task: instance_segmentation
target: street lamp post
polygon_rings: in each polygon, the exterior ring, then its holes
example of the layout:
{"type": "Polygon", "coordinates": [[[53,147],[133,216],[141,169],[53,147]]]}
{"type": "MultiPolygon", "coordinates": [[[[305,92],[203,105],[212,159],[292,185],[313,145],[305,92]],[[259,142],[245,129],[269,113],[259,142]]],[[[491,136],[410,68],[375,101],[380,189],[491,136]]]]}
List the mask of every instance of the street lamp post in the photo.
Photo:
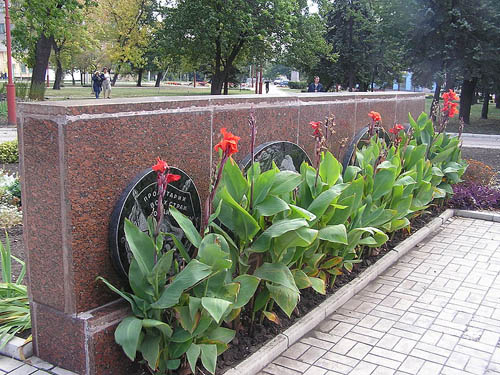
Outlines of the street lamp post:
{"type": "Polygon", "coordinates": [[[11,42],[10,24],[9,7],[8,0],[4,0],[5,2],[5,21],[6,31],[7,53],[8,82],[6,89],[7,91],[7,99],[8,121],[9,125],[16,125],[16,102],[15,87],[13,81],[12,59],[11,42]]]}

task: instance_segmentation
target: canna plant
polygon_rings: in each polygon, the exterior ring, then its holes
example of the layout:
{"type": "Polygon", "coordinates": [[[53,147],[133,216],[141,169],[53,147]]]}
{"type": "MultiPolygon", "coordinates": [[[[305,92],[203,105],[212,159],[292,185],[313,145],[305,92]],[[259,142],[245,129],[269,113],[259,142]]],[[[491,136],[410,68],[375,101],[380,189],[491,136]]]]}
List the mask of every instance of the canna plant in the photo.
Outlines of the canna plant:
{"type": "MultiPolygon", "coordinates": [[[[0,282],[0,348],[4,347],[10,339],[20,332],[31,329],[30,309],[27,291],[27,286],[22,284],[26,273],[26,266],[23,261],[11,254],[9,237],[6,231],[6,237],[5,246],[0,240],[0,254],[2,282],[0,282]],[[21,271],[15,281],[12,272],[12,260],[14,260],[22,265],[21,271]]],[[[25,342],[31,341],[31,336],[25,342]]]]}
{"type": "MultiPolygon", "coordinates": [[[[162,201],[169,182],[174,181],[179,177],[168,173],[168,165],[160,159],[153,168],[158,174],[158,187],[159,207],[157,219],[148,218],[149,232],[144,233],[130,221],[125,221],[125,235],[133,255],[128,275],[131,292],[119,290],[104,279],[99,277],[109,288],[127,301],[131,307],[131,315],[122,320],[115,331],[115,339],[130,359],[134,361],[139,351],[150,372],[157,374],[175,373],[180,367],[189,365],[194,374],[198,359],[211,374],[215,373],[217,355],[224,351],[234,336],[234,331],[220,326],[222,319],[232,311],[246,304],[253,294],[252,282],[242,278],[233,280],[229,271],[232,265],[227,242],[222,236],[215,234],[202,238],[192,225],[184,233],[196,245],[198,252],[195,259],[191,259],[183,247],[178,251],[187,263],[182,269],[174,257],[175,248],[163,254],[162,250],[165,234],[158,231],[163,218],[162,201]]],[[[171,212],[178,221],[184,219],[179,212],[171,207],[171,212]]]]}

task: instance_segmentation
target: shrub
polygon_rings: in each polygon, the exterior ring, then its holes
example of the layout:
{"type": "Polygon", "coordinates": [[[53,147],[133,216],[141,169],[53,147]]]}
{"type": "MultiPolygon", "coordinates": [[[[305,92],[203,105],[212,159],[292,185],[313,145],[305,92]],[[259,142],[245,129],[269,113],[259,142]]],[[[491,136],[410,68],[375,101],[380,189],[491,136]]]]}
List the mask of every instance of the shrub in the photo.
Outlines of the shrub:
{"type": "Polygon", "coordinates": [[[467,184],[459,184],[453,186],[454,196],[449,200],[449,205],[454,208],[463,209],[496,209],[500,208],[500,189],[490,186],[486,186],[475,183],[469,183],[467,184]]]}
{"type": "Polygon", "coordinates": [[[468,162],[468,166],[462,178],[465,183],[482,185],[485,186],[489,185],[492,183],[496,173],[490,166],[477,160],[470,159],[466,161],[468,162]]]}
{"type": "Polygon", "coordinates": [[[298,82],[291,82],[291,80],[288,84],[290,89],[307,89],[307,82],[302,81],[298,82]]]}
{"type": "Polygon", "coordinates": [[[0,144],[0,163],[17,163],[19,159],[18,143],[17,140],[13,140],[15,141],[10,141],[4,142],[0,144]]]}

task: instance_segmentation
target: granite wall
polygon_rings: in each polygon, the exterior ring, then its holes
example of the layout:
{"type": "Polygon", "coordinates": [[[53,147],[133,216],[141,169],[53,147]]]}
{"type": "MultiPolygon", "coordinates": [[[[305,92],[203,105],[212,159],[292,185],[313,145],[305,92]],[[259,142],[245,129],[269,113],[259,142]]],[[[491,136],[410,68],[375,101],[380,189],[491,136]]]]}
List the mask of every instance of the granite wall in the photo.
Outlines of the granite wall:
{"type": "Polygon", "coordinates": [[[133,374],[133,368],[113,340],[113,329],[128,309],[101,283],[95,281],[96,276],[103,276],[116,285],[121,282],[111,264],[108,243],[108,229],[110,216],[117,199],[133,177],[152,164],[159,155],[171,165],[181,168],[194,180],[203,201],[206,196],[211,167],[217,158],[212,148],[220,139],[220,128],[224,127],[242,138],[236,159],[241,159],[249,153],[250,144],[248,118],[250,108],[254,108],[257,121],[257,144],[273,140],[284,140],[298,143],[312,158],[314,145],[309,122],[323,120],[332,113],[336,116],[336,135],[330,139],[332,152],[342,161],[342,140],[350,140],[358,130],[369,123],[368,111],[380,111],[385,127],[407,122],[409,112],[416,116],[425,109],[423,94],[391,92],[390,93],[300,94],[290,96],[170,97],[25,103],[19,105],[18,126],[21,161],[25,245],[28,253],[28,272],[35,350],[39,357],[82,374],[133,374]]]}

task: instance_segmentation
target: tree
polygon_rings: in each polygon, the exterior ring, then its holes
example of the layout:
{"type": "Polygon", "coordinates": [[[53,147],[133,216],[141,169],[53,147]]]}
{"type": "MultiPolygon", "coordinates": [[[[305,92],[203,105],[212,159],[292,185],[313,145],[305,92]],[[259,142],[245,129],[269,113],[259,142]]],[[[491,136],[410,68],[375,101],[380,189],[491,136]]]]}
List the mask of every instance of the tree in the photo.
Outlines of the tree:
{"type": "Polygon", "coordinates": [[[146,63],[144,55],[148,48],[150,41],[152,30],[151,24],[153,21],[153,2],[150,0],[99,0],[98,6],[94,11],[93,20],[99,20],[95,22],[93,27],[98,40],[102,42],[102,48],[106,48],[110,58],[115,68],[115,73],[112,82],[113,86],[115,84],[119,74],[123,69],[127,69],[126,65],[137,71],[143,69],[146,63]]]}
{"type": "Polygon", "coordinates": [[[465,0],[414,0],[409,2],[414,21],[409,28],[408,56],[416,79],[422,82],[434,80],[436,84],[435,101],[439,100],[440,90],[443,85],[446,90],[453,88],[461,82],[460,109],[460,116],[467,125],[470,120],[470,111],[476,86],[483,75],[495,66],[492,62],[500,60],[498,51],[500,12],[498,2],[491,0],[480,0],[473,2],[465,0]]]}
{"type": "Polygon", "coordinates": [[[82,24],[82,10],[91,5],[91,0],[14,0],[12,4],[13,35],[14,45],[17,55],[26,54],[25,62],[33,69],[29,97],[33,99],[43,99],[44,91],[45,76],[52,48],[56,40],[63,40],[71,34],[71,28],[67,25],[82,24]]]}
{"type": "Polygon", "coordinates": [[[333,47],[325,40],[326,27],[323,21],[318,14],[306,14],[298,19],[297,26],[284,48],[285,50],[283,60],[285,65],[293,67],[294,69],[307,74],[311,80],[313,76],[317,74],[318,66],[322,59],[332,64],[336,63],[337,55],[331,53],[333,47]]]}
{"type": "Polygon", "coordinates": [[[332,52],[339,56],[337,62],[334,66],[326,59],[322,58],[323,72],[330,76],[328,85],[339,82],[351,91],[355,88],[356,83],[360,83],[360,89],[366,89],[371,78],[370,57],[374,48],[375,36],[374,25],[376,24],[373,10],[367,0],[337,0],[333,2],[323,1],[319,3],[320,11],[324,18],[328,29],[326,39],[332,47],[332,52]]]}
{"type": "Polygon", "coordinates": [[[221,94],[223,87],[227,85],[230,77],[236,73],[238,65],[243,66],[250,63],[254,60],[261,64],[269,58],[282,53],[281,46],[286,45],[292,33],[296,29],[298,20],[302,17],[307,6],[307,0],[301,0],[179,0],[169,2],[168,6],[162,8],[164,31],[163,36],[170,41],[171,53],[177,56],[185,56],[193,66],[206,66],[208,74],[211,78],[211,94],[221,94]]]}

